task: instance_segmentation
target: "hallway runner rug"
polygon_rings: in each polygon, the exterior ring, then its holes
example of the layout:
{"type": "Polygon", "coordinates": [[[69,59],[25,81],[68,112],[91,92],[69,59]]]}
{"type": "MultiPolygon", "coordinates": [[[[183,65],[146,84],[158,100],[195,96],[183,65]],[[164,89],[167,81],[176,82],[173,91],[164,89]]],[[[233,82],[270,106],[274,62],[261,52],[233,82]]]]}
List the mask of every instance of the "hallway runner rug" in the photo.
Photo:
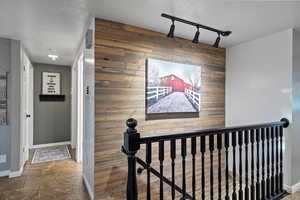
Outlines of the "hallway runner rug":
{"type": "Polygon", "coordinates": [[[68,146],[55,146],[53,147],[49,147],[37,149],[35,150],[34,155],[32,160],[32,164],[34,163],[38,163],[54,161],[70,159],[71,158],[70,153],[67,147],[68,146]]]}

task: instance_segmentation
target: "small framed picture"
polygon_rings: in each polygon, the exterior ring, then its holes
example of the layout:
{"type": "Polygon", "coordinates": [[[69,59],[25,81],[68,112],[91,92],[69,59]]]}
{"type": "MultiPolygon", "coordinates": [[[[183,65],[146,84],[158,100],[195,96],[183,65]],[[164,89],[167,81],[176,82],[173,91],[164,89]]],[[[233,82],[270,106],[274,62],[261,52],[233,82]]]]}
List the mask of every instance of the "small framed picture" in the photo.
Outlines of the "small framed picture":
{"type": "Polygon", "coordinates": [[[61,75],[60,73],[48,72],[43,72],[42,75],[42,94],[45,95],[60,95],[61,93],[61,75]]]}

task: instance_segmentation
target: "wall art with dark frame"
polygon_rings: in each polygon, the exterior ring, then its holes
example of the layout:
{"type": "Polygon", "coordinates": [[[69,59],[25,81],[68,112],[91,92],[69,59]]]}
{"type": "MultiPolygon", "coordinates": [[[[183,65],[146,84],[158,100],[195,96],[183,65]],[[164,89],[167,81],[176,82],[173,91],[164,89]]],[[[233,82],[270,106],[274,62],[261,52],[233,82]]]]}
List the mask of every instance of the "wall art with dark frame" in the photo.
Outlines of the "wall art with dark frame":
{"type": "Polygon", "coordinates": [[[6,73],[0,73],[0,125],[5,126],[3,125],[8,125],[7,112],[8,112],[7,97],[7,80],[8,74],[6,73]]]}

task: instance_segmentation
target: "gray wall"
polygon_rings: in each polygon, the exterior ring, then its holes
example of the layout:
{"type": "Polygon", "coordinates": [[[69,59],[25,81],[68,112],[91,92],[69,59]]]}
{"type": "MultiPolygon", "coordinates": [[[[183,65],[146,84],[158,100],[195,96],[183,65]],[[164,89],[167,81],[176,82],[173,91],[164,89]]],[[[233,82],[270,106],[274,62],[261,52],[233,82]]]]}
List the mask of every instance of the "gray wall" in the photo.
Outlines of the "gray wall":
{"type": "MultiPolygon", "coordinates": [[[[11,54],[11,41],[7,39],[4,39],[0,38],[0,71],[3,72],[10,72],[11,64],[10,60],[11,54]]],[[[1,155],[4,154],[6,155],[9,160],[10,157],[10,127],[9,125],[7,126],[0,126],[0,153],[1,155]]],[[[9,170],[10,164],[10,159],[9,161],[8,159],[6,163],[1,163],[0,166],[0,171],[9,170]]],[[[9,96],[7,97],[10,97],[10,93],[9,96]]]]}
{"type": "Polygon", "coordinates": [[[71,137],[70,117],[71,107],[71,102],[70,104],[71,97],[70,93],[71,89],[71,68],[68,66],[62,66],[43,64],[36,63],[33,64],[34,70],[34,132],[33,143],[34,145],[52,143],[70,141],[71,137]],[[65,101],[51,102],[44,102],[39,100],[39,95],[41,94],[42,72],[61,72],[61,94],[65,95],[65,101]]]}
{"type": "Polygon", "coordinates": [[[7,163],[0,163],[0,171],[10,170],[12,172],[18,171],[21,167],[20,160],[20,105],[21,101],[20,92],[20,74],[21,64],[20,66],[21,59],[20,54],[21,50],[21,46],[20,41],[13,40],[0,38],[0,67],[2,71],[8,72],[8,126],[0,126],[0,154],[6,154],[7,158],[7,163]]]}
{"type": "Polygon", "coordinates": [[[22,167],[20,162],[21,154],[20,142],[21,142],[20,122],[21,118],[21,86],[21,45],[19,41],[11,40],[11,69],[9,83],[9,88],[10,96],[8,99],[10,127],[11,127],[11,143],[10,150],[11,148],[10,157],[10,171],[12,172],[19,171],[22,167]]]}

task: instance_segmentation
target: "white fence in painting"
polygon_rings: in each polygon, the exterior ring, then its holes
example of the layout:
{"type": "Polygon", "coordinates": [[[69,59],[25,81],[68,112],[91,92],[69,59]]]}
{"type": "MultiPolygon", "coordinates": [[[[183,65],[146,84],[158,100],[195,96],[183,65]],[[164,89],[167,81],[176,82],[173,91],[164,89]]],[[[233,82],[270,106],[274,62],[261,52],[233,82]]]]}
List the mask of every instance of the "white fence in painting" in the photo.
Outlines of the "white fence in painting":
{"type": "Polygon", "coordinates": [[[148,100],[153,99],[158,100],[160,96],[165,96],[172,92],[172,87],[147,87],[147,96],[148,96],[147,98],[148,100]]]}
{"type": "Polygon", "coordinates": [[[197,107],[200,112],[200,93],[198,93],[186,88],[185,91],[185,93],[187,97],[192,103],[193,104],[197,107]]]}

